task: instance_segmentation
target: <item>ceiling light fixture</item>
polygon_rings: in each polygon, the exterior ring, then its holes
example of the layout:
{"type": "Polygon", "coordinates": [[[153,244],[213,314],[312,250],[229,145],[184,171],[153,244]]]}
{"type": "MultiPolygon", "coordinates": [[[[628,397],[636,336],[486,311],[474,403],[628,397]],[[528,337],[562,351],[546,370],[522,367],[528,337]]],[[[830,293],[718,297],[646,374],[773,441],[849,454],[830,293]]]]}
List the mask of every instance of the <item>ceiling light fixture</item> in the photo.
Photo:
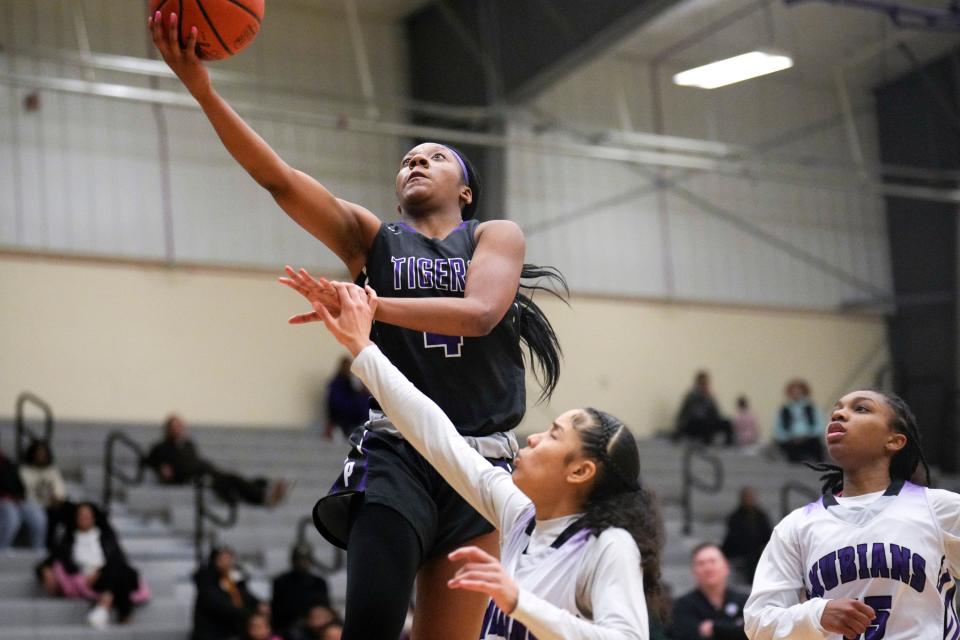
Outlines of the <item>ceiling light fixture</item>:
{"type": "Polygon", "coordinates": [[[673,76],[674,83],[681,86],[689,86],[707,89],[713,89],[787,69],[793,66],[793,61],[790,56],[782,53],[756,50],[733,57],[717,61],[678,73],[673,76]]]}

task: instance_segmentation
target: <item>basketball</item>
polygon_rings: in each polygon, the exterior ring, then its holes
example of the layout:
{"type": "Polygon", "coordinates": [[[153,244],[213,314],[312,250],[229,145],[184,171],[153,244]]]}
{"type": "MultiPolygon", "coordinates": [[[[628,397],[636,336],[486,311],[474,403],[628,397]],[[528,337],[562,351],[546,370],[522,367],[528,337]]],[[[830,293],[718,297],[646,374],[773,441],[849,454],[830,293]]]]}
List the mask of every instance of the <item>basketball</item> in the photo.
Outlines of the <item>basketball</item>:
{"type": "Polygon", "coordinates": [[[206,60],[224,59],[242,50],[256,38],[264,12],[264,0],[151,0],[149,6],[149,15],[154,15],[157,10],[162,14],[163,25],[168,25],[170,13],[176,13],[178,17],[179,37],[181,46],[185,45],[192,27],[196,26],[198,30],[197,43],[197,53],[200,58],[206,60]]]}

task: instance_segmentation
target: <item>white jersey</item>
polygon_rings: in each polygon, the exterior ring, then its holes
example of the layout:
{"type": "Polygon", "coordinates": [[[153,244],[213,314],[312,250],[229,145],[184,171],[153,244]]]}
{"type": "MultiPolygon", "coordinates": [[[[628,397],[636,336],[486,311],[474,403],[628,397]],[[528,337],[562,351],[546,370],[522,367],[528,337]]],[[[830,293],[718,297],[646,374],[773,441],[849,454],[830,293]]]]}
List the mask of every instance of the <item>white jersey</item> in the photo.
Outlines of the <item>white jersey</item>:
{"type": "Polygon", "coordinates": [[[358,355],[351,367],[378,401],[394,425],[460,495],[501,532],[501,563],[519,586],[518,604],[508,617],[491,602],[483,622],[481,640],[648,640],[649,634],[639,550],[627,530],[608,528],[596,536],[576,525],[582,513],[536,522],[532,502],[514,485],[507,471],[493,466],[466,442],[443,412],[403,376],[375,346],[369,346],[358,355]]]}
{"type": "Polygon", "coordinates": [[[960,559],[960,496],[898,481],[882,493],[839,499],[830,494],[790,514],[776,527],[758,566],[750,598],[745,609],[745,629],[751,640],[782,638],[840,640],[841,635],[825,633],[819,621],[829,599],[856,598],[873,608],[877,614],[861,640],[960,640],[960,625],[953,605],[960,559]]]}

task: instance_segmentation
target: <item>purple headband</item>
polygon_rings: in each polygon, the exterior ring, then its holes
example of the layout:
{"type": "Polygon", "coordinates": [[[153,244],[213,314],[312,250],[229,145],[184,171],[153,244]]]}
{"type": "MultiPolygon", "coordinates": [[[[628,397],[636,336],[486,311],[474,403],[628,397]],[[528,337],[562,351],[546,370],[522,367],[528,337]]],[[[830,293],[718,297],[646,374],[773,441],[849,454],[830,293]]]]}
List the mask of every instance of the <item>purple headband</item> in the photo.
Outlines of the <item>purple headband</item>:
{"type": "Polygon", "coordinates": [[[448,149],[452,153],[456,159],[462,171],[465,183],[469,183],[469,174],[466,166],[464,161],[458,152],[452,148],[446,145],[441,145],[448,149]]]}

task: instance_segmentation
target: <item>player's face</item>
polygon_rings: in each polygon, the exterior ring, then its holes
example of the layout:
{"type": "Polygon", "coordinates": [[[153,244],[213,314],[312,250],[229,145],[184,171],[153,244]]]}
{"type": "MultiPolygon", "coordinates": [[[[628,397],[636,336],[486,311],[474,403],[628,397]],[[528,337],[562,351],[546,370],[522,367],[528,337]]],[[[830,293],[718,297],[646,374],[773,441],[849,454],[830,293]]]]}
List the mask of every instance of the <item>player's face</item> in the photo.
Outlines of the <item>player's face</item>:
{"type": "Polygon", "coordinates": [[[427,208],[442,206],[446,203],[455,202],[459,205],[468,203],[473,196],[465,183],[462,169],[453,152],[447,147],[434,143],[424,143],[413,148],[402,159],[396,179],[396,193],[404,211],[413,212],[427,208]]]}
{"type": "Polygon", "coordinates": [[[583,411],[578,409],[568,411],[557,417],[547,430],[532,435],[527,438],[527,447],[521,450],[516,459],[513,477],[514,483],[536,503],[538,497],[553,499],[566,489],[565,480],[573,467],[582,459],[580,439],[574,427],[574,423],[583,411]]]}
{"type": "Polygon", "coordinates": [[[722,552],[716,547],[709,546],[702,549],[692,558],[692,571],[699,588],[710,588],[725,585],[729,575],[729,566],[722,552]]]}
{"type": "Polygon", "coordinates": [[[833,407],[825,437],[827,447],[831,457],[845,470],[853,470],[882,458],[893,456],[905,443],[907,438],[890,427],[894,417],[893,412],[882,395],[872,391],[863,390],[850,393],[841,398],[833,407]]]}

